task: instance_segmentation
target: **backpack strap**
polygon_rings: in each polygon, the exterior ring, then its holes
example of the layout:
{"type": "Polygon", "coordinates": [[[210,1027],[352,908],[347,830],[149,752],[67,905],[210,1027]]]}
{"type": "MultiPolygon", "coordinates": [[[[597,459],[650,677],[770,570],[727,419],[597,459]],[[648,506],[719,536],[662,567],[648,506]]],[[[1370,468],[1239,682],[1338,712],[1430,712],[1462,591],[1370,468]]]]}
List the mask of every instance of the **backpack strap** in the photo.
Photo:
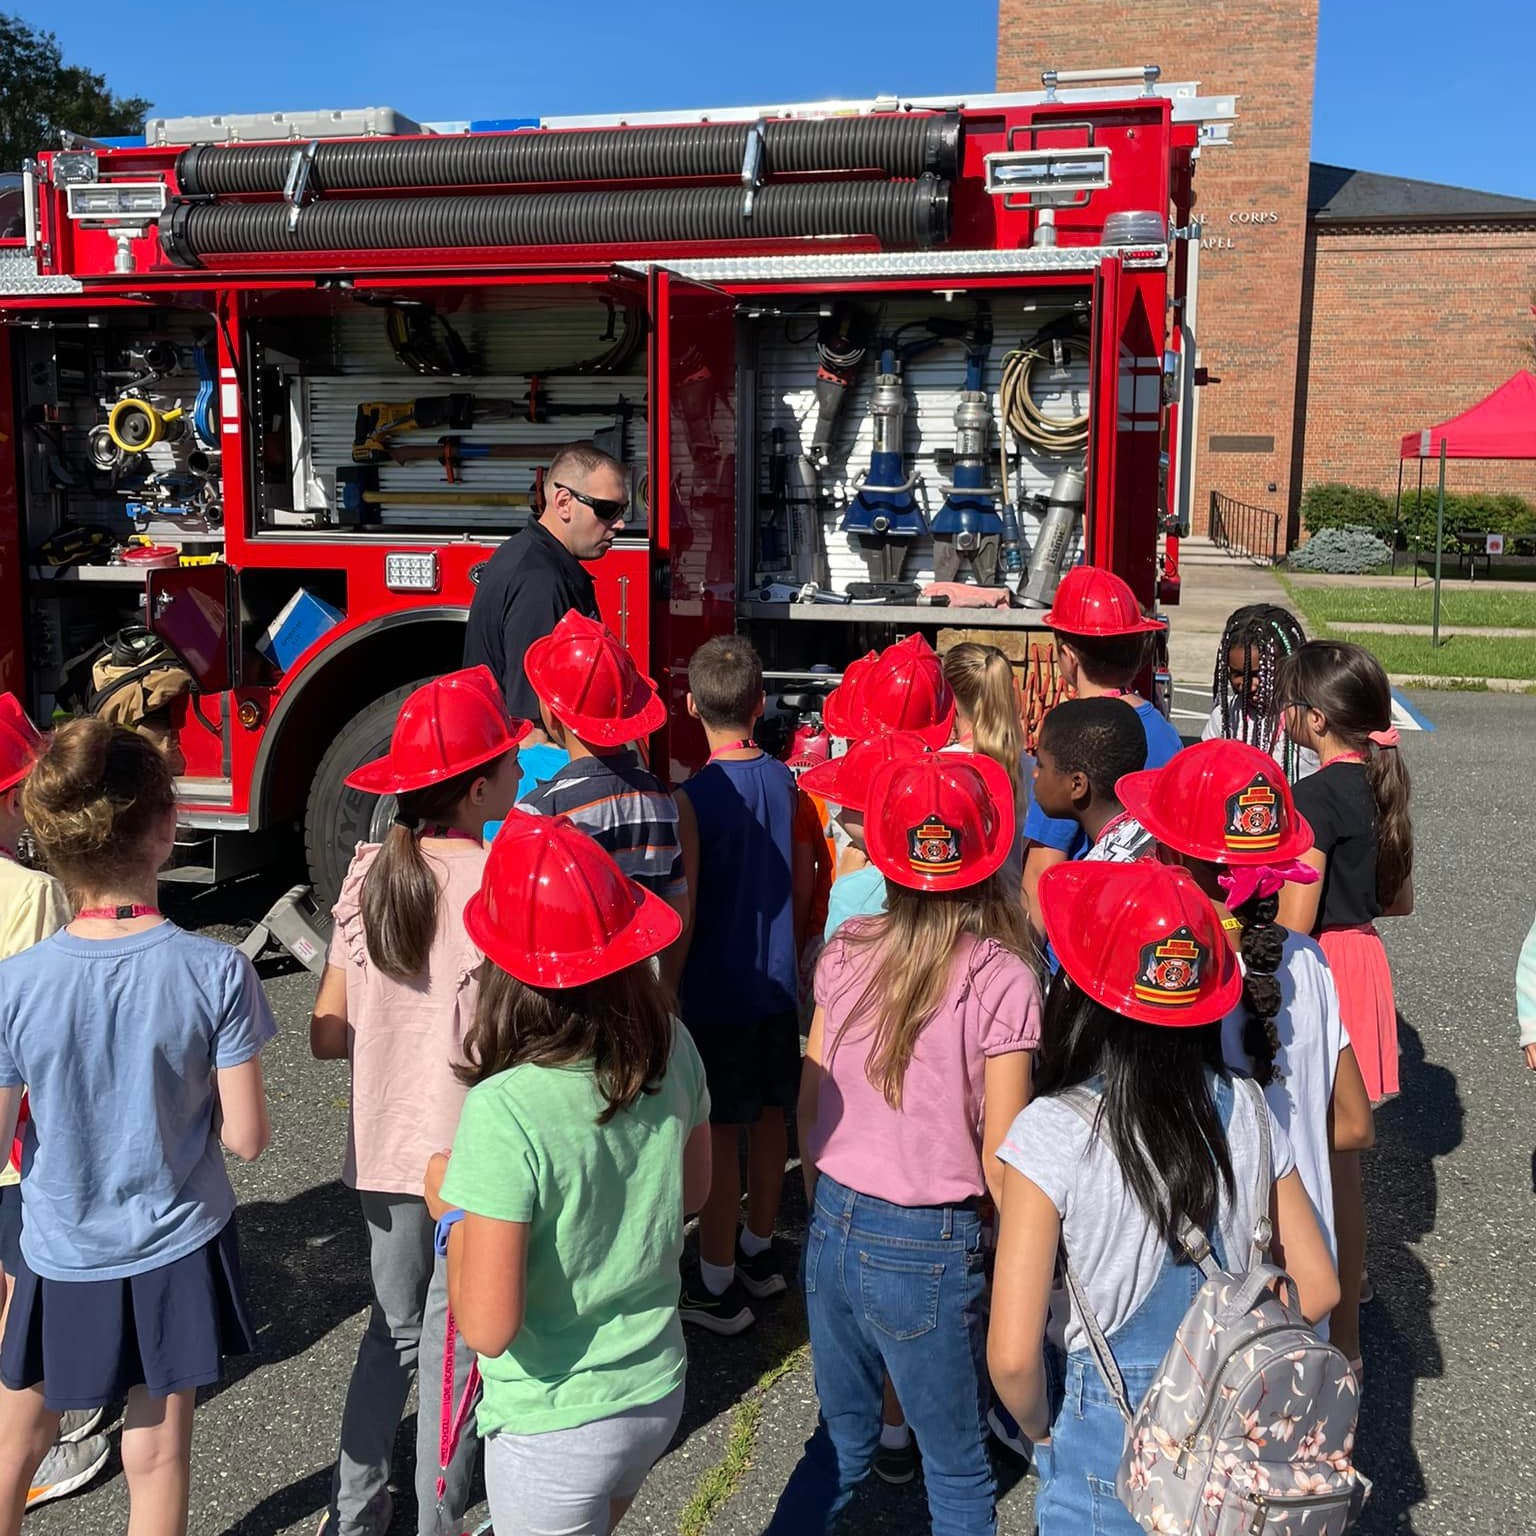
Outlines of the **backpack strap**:
{"type": "MultiPolygon", "coordinates": [[[[1255,1222],[1249,1271],[1241,1291],[1242,1311],[1250,1308],[1265,1287],[1277,1280],[1289,1281],[1266,1263],[1272,1231],[1269,1215],[1270,1197],[1273,1182],[1272,1141],[1267,1104],[1261,1088],[1252,1079],[1234,1078],[1235,1090],[1247,1094],[1254,1106],[1258,1129],[1259,1149],[1255,1222]]],[[[1100,1375],[1127,1425],[1132,1421],[1133,1413],[1124,1382],[1110,1345],[1096,1317],[1062,1243],[1064,1278],[1100,1375]]],[[[1197,1225],[1186,1219],[1180,1232],[1180,1246],[1208,1279],[1221,1273],[1207,1236],[1197,1225]]],[[[1078,1085],[1057,1096],[1085,1122],[1093,1136],[1097,1136],[1102,1097],[1078,1085]]]]}
{"type": "Polygon", "coordinates": [[[1235,1086],[1249,1097],[1253,1104],[1258,1130],[1259,1152],[1257,1167],[1255,1215],[1249,1266],[1250,1273],[1267,1266],[1273,1228],[1269,1215],[1273,1182],[1273,1151],[1269,1110],[1262,1088],[1251,1078],[1233,1078],[1235,1086]]]}
{"type": "MultiPolygon", "coordinates": [[[[1065,1281],[1074,1307],[1088,1338],[1089,1347],[1104,1383],[1126,1423],[1131,1424],[1133,1413],[1126,1388],[1108,1340],[1099,1323],[1075,1272],[1063,1241],[1061,1248],[1065,1281]]],[[[1100,1097],[1081,1087],[1073,1087],[1059,1095],[1060,1100],[1080,1116],[1088,1126],[1092,1135],[1096,1135],[1100,1097]]]]}

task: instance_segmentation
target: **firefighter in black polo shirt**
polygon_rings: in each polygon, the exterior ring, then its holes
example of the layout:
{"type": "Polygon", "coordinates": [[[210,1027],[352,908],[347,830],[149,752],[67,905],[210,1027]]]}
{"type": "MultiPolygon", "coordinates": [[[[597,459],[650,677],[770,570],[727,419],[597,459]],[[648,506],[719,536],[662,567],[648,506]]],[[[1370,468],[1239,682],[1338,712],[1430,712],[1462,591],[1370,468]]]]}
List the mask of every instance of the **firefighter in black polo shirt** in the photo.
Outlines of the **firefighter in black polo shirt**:
{"type": "MultiPolygon", "coordinates": [[[[506,541],[485,565],[469,614],[463,665],[486,665],[500,683],[511,714],[538,722],[538,702],[523,670],[524,654],[534,641],[550,633],[563,615],[573,609],[592,618],[600,617],[592,578],[583,564],[605,556],[623,527],[629,509],[624,465],[588,441],[570,444],[556,452],[545,477],[543,511],[518,535],[506,541]]],[[[529,742],[548,739],[536,729],[529,742]]]]}

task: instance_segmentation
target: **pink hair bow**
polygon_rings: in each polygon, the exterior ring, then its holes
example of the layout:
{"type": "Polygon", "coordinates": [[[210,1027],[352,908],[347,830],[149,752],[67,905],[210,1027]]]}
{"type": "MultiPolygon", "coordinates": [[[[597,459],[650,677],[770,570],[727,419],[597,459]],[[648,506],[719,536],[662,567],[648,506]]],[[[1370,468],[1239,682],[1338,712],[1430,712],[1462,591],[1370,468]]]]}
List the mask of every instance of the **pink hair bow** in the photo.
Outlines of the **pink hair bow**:
{"type": "Polygon", "coordinates": [[[1370,732],[1368,739],[1380,748],[1395,748],[1399,746],[1400,736],[1398,729],[1394,726],[1390,726],[1384,730],[1370,732]]]}
{"type": "Polygon", "coordinates": [[[1315,883],[1320,879],[1319,871],[1297,860],[1290,860],[1283,863],[1255,866],[1236,866],[1217,876],[1217,883],[1226,894],[1228,909],[1234,910],[1256,896],[1276,895],[1286,882],[1305,885],[1315,883]]]}

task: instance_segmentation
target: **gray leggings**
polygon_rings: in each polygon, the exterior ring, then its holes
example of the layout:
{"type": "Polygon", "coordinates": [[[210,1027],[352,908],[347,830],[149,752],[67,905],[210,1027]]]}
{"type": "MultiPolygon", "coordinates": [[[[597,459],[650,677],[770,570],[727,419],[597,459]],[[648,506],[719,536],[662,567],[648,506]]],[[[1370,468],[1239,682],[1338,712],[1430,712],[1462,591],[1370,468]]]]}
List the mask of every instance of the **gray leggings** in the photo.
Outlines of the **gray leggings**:
{"type": "MultiPolygon", "coordinates": [[[[382,1536],[391,1458],[413,1375],[420,1369],[416,1472],[419,1536],[440,1536],[461,1531],[477,1443],[472,1412],[449,1470],[442,1521],[438,1520],[435,1491],[439,1460],[443,1360],[448,1309],[445,1261],[433,1259],[433,1224],[422,1197],[358,1191],[368,1231],[374,1303],[359,1348],[344,1409],[331,1504],[338,1536],[382,1536]]],[[[455,1351],[455,1406],[476,1357],[460,1338],[455,1351]]]]}
{"type": "Polygon", "coordinates": [[[485,1443],[487,1493],[496,1536],[608,1536],[612,1501],[632,1499],[674,1435],[683,1409],[684,1389],[681,1385],[660,1401],[570,1429],[523,1435],[496,1432],[485,1443]]]}

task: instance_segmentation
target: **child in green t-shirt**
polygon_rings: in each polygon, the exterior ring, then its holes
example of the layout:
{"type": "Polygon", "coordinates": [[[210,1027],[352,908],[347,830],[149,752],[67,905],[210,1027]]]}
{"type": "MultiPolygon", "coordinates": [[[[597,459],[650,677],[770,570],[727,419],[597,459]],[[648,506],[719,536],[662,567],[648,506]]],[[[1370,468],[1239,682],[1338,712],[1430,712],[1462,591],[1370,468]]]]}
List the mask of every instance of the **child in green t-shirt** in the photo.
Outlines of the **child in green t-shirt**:
{"type": "Polygon", "coordinates": [[[610,855],[566,818],[513,815],[493,843],[480,890],[464,909],[468,933],[487,958],[474,1025],[464,1044],[471,1084],[450,1157],[434,1157],[427,1176],[428,1203],[446,1226],[450,1299],[461,1333],[480,1358],[485,1390],[478,1414],[492,1517],[498,1528],[608,1532],[626,1509],[680,1421],[686,1363],[678,1301],[684,1215],[700,1207],[709,1187],[709,1103],[701,1060],[686,1030],[673,1016],[651,960],[677,938],[682,923],[670,906],[623,875],[610,855]]]}

